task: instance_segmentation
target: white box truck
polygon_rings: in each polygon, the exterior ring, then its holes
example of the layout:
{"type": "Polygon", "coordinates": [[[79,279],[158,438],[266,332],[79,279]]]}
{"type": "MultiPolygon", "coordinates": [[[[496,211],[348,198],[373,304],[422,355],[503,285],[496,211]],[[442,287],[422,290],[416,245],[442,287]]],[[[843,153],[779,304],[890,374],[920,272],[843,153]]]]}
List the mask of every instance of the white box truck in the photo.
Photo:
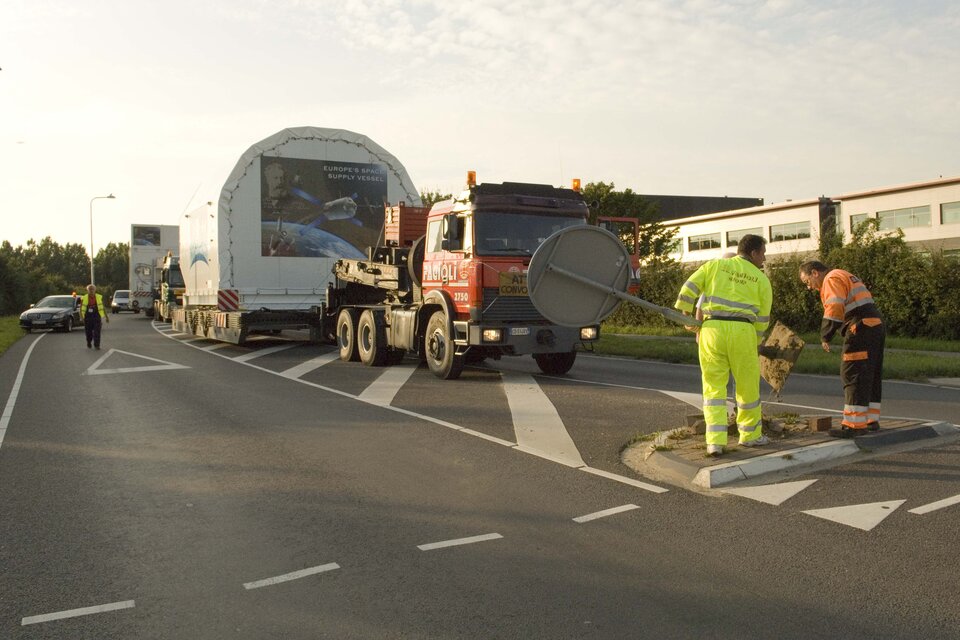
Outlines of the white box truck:
{"type": "Polygon", "coordinates": [[[313,339],[322,339],[322,318],[320,314],[335,263],[342,258],[364,259],[368,247],[378,246],[382,237],[386,204],[421,205],[419,195],[403,166],[395,157],[364,135],[344,130],[311,127],[287,128],[251,146],[241,157],[225,183],[217,203],[209,203],[184,215],[180,227],[180,267],[186,284],[182,307],[170,313],[174,329],[195,335],[240,344],[253,332],[277,332],[290,329],[310,329],[313,339]]]}
{"type": "Polygon", "coordinates": [[[132,224],[131,229],[131,237],[129,247],[129,272],[130,306],[137,313],[144,311],[147,316],[153,316],[153,303],[159,283],[159,272],[157,266],[170,251],[175,255],[179,250],[179,226],[173,225],[132,224]]]}

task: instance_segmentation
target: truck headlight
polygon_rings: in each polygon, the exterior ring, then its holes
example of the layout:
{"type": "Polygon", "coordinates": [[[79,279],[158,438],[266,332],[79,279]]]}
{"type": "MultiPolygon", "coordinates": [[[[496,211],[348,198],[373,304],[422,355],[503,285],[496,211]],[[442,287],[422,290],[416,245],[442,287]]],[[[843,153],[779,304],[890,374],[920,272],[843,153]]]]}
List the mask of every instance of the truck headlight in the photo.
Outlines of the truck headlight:
{"type": "Polygon", "coordinates": [[[591,326],[589,327],[584,327],[580,329],[580,340],[597,340],[599,333],[599,327],[595,326],[591,326]]]}
{"type": "Polygon", "coordinates": [[[482,342],[490,342],[497,343],[501,341],[502,337],[502,329],[485,329],[482,333],[482,342]]]}

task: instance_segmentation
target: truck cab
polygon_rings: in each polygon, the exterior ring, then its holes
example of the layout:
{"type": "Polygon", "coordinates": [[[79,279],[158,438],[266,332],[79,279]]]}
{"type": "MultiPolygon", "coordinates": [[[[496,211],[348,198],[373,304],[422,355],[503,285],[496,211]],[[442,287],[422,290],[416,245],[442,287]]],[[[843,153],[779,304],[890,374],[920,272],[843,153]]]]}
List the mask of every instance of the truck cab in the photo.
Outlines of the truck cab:
{"type": "Polygon", "coordinates": [[[576,344],[597,339],[600,327],[559,327],[546,320],[532,304],[527,291],[526,272],[532,255],[547,237],[564,228],[586,224],[588,209],[579,192],[545,185],[520,183],[476,184],[470,175],[467,190],[458,198],[434,205],[428,216],[424,248],[422,287],[425,306],[436,302],[448,322],[442,323],[439,318],[428,320],[424,343],[428,364],[442,377],[446,369],[457,367],[456,359],[468,361],[504,355],[532,354],[543,372],[565,374],[573,364],[576,344]]]}

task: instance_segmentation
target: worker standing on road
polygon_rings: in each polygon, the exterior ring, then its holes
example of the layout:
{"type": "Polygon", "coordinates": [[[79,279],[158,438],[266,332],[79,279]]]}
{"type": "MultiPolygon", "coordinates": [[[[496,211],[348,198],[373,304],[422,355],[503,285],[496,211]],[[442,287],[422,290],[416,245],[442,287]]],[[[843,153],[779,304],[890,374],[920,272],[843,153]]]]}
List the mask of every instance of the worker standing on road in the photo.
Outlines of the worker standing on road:
{"type": "Polygon", "coordinates": [[[821,345],[824,351],[830,352],[830,342],[838,329],[843,337],[841,372],[841,380],[844,391],[844,408],[841,428],[829,430],[831,436],[845,438],[861,435],[867,431],[878,431],[881,402],[882,370],[885,339],[885,330],[880,313],[869,290],[859,278],[841,269],[831,269],[819,261],[809,261],[800,265],[800,280],[811,290],[819,291],[824,310],[821,326],[821,345]]]}
{"type": "Polygon", "coordinates": [[[701,369],[707,450],[708,455],[720,455],[727,443],[726,387],[731,372],[734,378],[739,443],[744,446],[757,446],[766,444],[770,441],[762,434],[758,346],[768,326],[772,297],[772,290],[769,280],[762,270],[765,259],[765,239],[748,233],[739,240],[737,257],[716,259],[703,264],[681,288],[675,307],[686,315],[692,315],[698,298],[702,295],[703,322],[699,330],[699,357],[701,369]]]}
{"type": "Polygon", "coordinates": [[[87,347],[88,348],[94,347],[100,351],[102,325],[102,320],[109,322],[101,294],[96,293],[96,288],[93,284],[87,285],[87,293],[81,299],[81,313],[84,323],[87,347]]]}

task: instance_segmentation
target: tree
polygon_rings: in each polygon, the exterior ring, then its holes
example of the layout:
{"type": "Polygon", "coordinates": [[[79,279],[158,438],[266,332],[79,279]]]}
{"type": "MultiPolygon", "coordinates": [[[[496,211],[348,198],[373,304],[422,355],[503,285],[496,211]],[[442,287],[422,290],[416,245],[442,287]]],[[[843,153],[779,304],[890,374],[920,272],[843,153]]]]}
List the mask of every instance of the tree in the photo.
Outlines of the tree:
{"type": "MultiPolygon", "coordinates": [[[[583,187],[583,195],[590,209],[589,223],[596,224],[599,217],[624,217],[637,219],[639,223],[638,254],[640,261],[644,263],[653,260],[669,260],[668,256],[673,248],[678,229],[665,227],[659,219],[659,205],[646,200],[639,194],[635,193],[629,188],[621,192],[616,191],[614,183],[592,182],[583,187]]],[[[632,238],[620,238],[626,244],[632,244],[632,238]]]]}
{"type": "Polygon", "coordinates": [[[117,289],[126,289],[129,285],[129,243],[111,243],[99,250],[95,262],[95,268],[98,289],[103,289],[111,294],[117,289]]]}
{"type": "Polygon", "coordinates": [[[437,190],[432,191],[423,191],[419,193],[422,201],[422,206],[429,208],[430,207],[437,202],[448,200],[453,198],[453,194],[444,194],[437,190]]]}

